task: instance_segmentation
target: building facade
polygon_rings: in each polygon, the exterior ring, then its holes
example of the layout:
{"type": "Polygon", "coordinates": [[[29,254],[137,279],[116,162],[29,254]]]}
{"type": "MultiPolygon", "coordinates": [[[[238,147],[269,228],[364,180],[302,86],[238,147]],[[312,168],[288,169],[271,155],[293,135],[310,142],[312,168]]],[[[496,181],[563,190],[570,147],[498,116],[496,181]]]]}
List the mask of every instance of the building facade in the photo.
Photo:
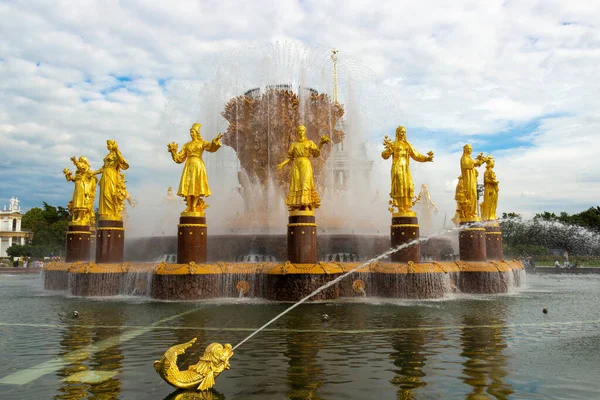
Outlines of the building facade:
{"type": "Polygon", "coordinates": [[[18,198],[12,197],[9,206],[4,205],[3,209],[0,212],[0,257],[8,257],[6,250],[14,244],[24,245],[26,238],[30,233],[21,230],[21,222],[22,216],[18,198]]]}

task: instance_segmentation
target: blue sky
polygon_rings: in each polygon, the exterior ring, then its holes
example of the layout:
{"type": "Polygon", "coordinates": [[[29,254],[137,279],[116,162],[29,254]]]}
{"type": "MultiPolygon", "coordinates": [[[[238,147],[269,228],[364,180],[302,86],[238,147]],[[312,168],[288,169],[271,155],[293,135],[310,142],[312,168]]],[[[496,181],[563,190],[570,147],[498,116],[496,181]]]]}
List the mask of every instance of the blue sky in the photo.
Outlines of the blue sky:
{"type": "MultiPolygon", "coordinates": [[[[597,67],[600,62],[600,11],[589,1],[488,1],[456,1],[449,10],[446,2],[382,2],[375,8],[365,1],[341,6],[321,1],[245,4],[237,2],[177,1],[167,3],[92,1],[76,5],[69,1],[61,6],[40,1],[0,3],[0,140],[3,156],[0,160],[0,206],[16,195],[24,208],[39,206],[42,201],[65,206],[73,189],[60,173],[73,155],[87,155],[94,167],[101,165],[106,139],[116,139],[132,166],[127,176],[130,191],[145,196],[161,196],[167,185],[177,185],[179,170],[163,151],[168,141],[185,142],[190,123],[200,119],[209,138],[228,127],[219,113],[225,100],[269,79],[289,78],[331,93],[329,50],[338,48],[340,97],[347,107],[347,122],[354,121],[357,141],[368,141],[369,155],[375,161],[372,190],[387,192],[389,165],[379,158],[381,139],[398,125],[406,125],[409,140],[423,151],[434,150],[436,157],[433,165],[414,165],[415,184],[428,183],[434,199],[446,213],[454,210],[452,195],[462,146],[469,141],[475,151],[495,155],[501,190],[499,211],[514,211],[529,215],[543,211],[577,212],[598,204],[600,180],[596,149],[600,130],[597,67]],[[313,71],[304,73],[300,64],[308,61],[313,71]],[[267,74],[264,66],[275,66],[267,74]]],[[[229,196],[235,187],[235,155],[226,151],[207,162],[218,183],[217,193],[229,196]]]]}

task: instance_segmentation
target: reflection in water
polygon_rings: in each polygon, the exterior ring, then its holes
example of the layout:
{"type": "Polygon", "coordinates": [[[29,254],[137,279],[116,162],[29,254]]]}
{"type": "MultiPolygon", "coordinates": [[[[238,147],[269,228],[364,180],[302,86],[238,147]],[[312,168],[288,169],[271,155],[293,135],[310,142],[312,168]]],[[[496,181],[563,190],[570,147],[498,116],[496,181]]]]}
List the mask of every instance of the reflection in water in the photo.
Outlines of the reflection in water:
{"type": "Polygon", "coordinates": [[[207,335],[206,331],[202,329],[203,326],[210,325],[204,312],[197,312],[182,316],[177,323],[183,326],[194,327],[200,327],[197,329],[176,330],[163,334],[174,337],[169,342],[168,347],[181,343],[187,342],[194,338],[197,338],[196,343],[177,359],[181,371],[187,370],[189,366],[197,363],[203,354],[205,349],[211,342],[212,337],[207,335]]]}
{"type": "MultiPolygon", "coordinates": [[[[61,351],[61,356],[91,344],[91,338],[92,334],[91,329],[77,326],[68,326],[65,331],[63,340],[60,341],[61,351]]],[[[87,397],[86,391],[89,386],[82,383],[69,383],[64,381],[54,399],[83,399],[87,397]]],[[[75,373],[81,372],[89,370],[88,366],[84,364],[88,358],[87,354],[82,352],[80,357],[74,357],[70,358],[71,363],[67,365],[56,373],[61,380],[75,373]]]]}
{"type": "MultiPolygon", "coordinates": [[[[485,327],[473,329],[467,327],[462,330],[461,340],[463,348],[462,356],[466,358],[463,371],[463,382],[474,388],[467,398],[472,399],[488,398],[485,393],[499,399],[506,399],[514,392],[510,384],[504,382],[508,374],[507,365],[507,358],[502,351],[507,347],[504,335],[505,328],[499,327],[485,327]]],[[[499,316],[504,315],[505,309],[496,309],[493,313],[480,310],[476,316],[470,315],[463,318],[464,326],[483,325],[496,325],[504,323],[504,318],[499,319],[489,317],[489,315],[499,316]]]]}
{"type": "Polygon", "coordinates": [[[323,383],[323,372],[322,368],[317,361],[317,356],[321,346],[321,334],[317,332],[293,332],[299,326],[309,326],[309,315],[304,314],[295,320],[290,319],[288,323],[290,330],[286,335],[287,350],[284,354],[288,359],[288,381],[291,387],[288,395],[289,399],[307,400],[320,399],[316,392],[323,383]]]}
{"type": "MultiPolygon", "coordinates": [[[[120,371],[122,362],[124,358],[120,346],[116,345],[95,353],[91,360],[91,366],[93,370],[100,371],[120,371]]],[[[89,392],[96,396],[90,396],[94,398],[106,400],[119,398],[121,381],[116,373],[115,376],[101,383],[90,385],[89,392]]],[[[95,343],[110,337],[120,334],[120,330],[114,329],[103,329],[96,332],[93,339],[95,343]]],[[[119,320],[117,324],[121,325],[123,321],[119,320]]]]}
{"type": "MultiPolygon", "coordinates": [[[[600,384],[597,378],[597,360],[600,356],[597,310],[600,306],[599,276],[570,277],[534,276],[530,278],[531,289],[523,295],[497,296],[458,296],[453,300],[430,301],[384,301],[370,298],[365,302],[346,301],[301,306],[274,326],[244,345],[234,357],[231,370],[218,379],[217,389],[229,399],[275,399],[320,397],[326,399],[384,399],[407,398],[431,399],[490,398],[568,398],[587,399],[600,398],[600,384]],[[542,313],[540,304],[551,309],[551,319],[542,313]],[[324,312],[330,316],[327,322],[320,321],[324,312]]],[[[133,301],[127,298],[106,300],[66,298],[54,295],[38,296],[38,279],[11,277],[0,275],[0,302],[11,305],[0,309],[0,353],[6,362],[0,363],[0,380],[7,378],[17,383],[0,383],[0,399],[58,399],[111,398],[152,400],[177,397],[175,391],[159,378],[151,364],[169,347],[197,335],[200,342],[190,349],[197,352],[189,360],[195,362],[207,344],[214,341],[236,343],[246,337],[248,332],[281,311],[287,305],[256,302],[211,302],[195,304],[175,302],[133,301]],[[112,365],[120,382],[112,381],[115,393],[99,392],[88,375],[78,382],[63,382],[75,373],[91,371],[103,362],[112,365]],[[124,343],[116,335],[192,309],[196,310],[124,343]],[[92,351],[114,344],[119,347],[95,357],[92,351]],[[70,317],[75,307],[80,313],[77,321],[70,317]],[[62,320],[60,310],[68,310],[62,320]],[[34,381],[35,374],[45,373],[34,381]],[[121,361],[119,350],[126,356],[121,361]],[[20,385],[17,379],[28,380],[20,385]]],[[[211,393],[213,397],[222,400],[222,395],[211,393]]]]}
{"type": "MultiPolygon", "coordinates": [[[[397,374],[391,381],[392,384],[399,387],[397,394],[397,399],[416,399],[414,391],[427,385],[422,379],[426,374],[423,371],[427,359],[423,349],[426,342],[427,331],[415,329],[409,331],[399,332],[391,336],[392,347],[396,351],[389,356],[394,359],[394,365],[400,369],[393,371],[397,374]]],[[[414,327],[417,328],[423,324],[419,317],[413,321],[414,327]]]]}
{"type": "Polygon", "coordinates": [[[213,389],[209,389],[211,390],[200,392],[193,391],[185,390],[187,391],[179,390],[174,392],[167,396],[164,400],[225,400],[225,397],[220,393],[213,389]]]}
{"type": "MultiPolygon", "coordinates": [[[[121,363],[124,357],[119,346],[115,346],[90,354],[85,351],[72,355],[67,359],[70,363],[56,373],[62,382],[55,399],[73,400],[91,397],[109,400],[119,398],[121,381],[116,377],[121,368],[121,363]],[[91,377],[90,382],[85,380],[86,376],[91,377]],[[101,378],[99,382],[93,382],[93,379],[101,378]],[[100,374],[94,374],[96,370],[100,374]],[[82,380],[76,378],[82,376],[82,380]]],[[[119,334],[120,329],[92,328],[82,326],[68,325],[64,332],[64,337],[60,344],[62,348],[61,355],[67,354],[89,345],[119,334]]],[[[96,320],[87,320],[85,326],[95,325],[96,320]]],[[[119,319],[118,324],[123,323],[119,319]]]]}

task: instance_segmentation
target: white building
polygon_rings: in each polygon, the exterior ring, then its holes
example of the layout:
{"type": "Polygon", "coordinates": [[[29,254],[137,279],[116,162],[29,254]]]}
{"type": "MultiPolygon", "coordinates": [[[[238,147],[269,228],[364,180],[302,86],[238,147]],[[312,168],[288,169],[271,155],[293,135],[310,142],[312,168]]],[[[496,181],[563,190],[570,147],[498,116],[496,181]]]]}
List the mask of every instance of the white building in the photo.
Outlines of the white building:
{"type": "Polygon", "coordinates": [[[6,204],[2,210],[0,210],[0,257],[8,257],[6,250],[14,243],[24,245],[26,237],[31,233],[27,232],[23,232],[21,229],[21,221],[22,215],[20,212],[19,200],[12,196],[8,210],[6,204]]]}

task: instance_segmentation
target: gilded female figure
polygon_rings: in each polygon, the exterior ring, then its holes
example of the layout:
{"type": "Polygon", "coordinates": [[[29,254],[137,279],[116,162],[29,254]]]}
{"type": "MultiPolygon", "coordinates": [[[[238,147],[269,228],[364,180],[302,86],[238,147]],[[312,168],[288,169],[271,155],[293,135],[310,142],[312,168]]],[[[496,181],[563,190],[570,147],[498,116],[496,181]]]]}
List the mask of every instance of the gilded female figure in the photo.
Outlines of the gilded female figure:
{"type": "Polygon", "coordinates": [[[451,220],[456,226],[460,225],[461,219],[465,218],[465,213],[470,209],[470,205],[467,201],[465,197],[465,192],[463,182],[463,175],[459,175],[457,185],[455,191],[456,211],[454,216],[451,220]]]}
{"type": "Polygon", "coordinates": [[[180,183],[177,195],[185,198],[187,206],[184,212],[202,212],[207,206],[202,198],[212,195],[209,188],[205,165],[202,159],[202,155],[204,151],[215,152],[222,146],[220,140],[223,135],[220,133],[211,141],[204,141],[200,133],[201,124],[195,122],[190,129],[190,136],[193,139],[185,144],[180,152],[178,152],[178,145],[173,142],[168,145],[168,150],[171,154],[173,160],[177,163],[182,163],[186,161],[181,177],[180,183]]]}
{"type": "Polygon", "coordinates": [[[486,170],[484,174],[484,200],[481,206],[482,220],[497,220],[496,210],[497,206],[499,189],[498,184],[499,183],[493,170],[495,163],[493,158],[488,156],[486,159],[486,170]]]}
{"type": "Polygon", "coordinates": [[[465,200],[468,204],[468,208],[465,212],[465,218],[475,218],[478,216],[477,205],[478,205],[477,198],[477,182],[478,172],[475,168],[480,166],[484,161],[482,153],[474,160],[471,158],[472,148],[470,144],[466,144],[463,148],[463,155],[460,161],[462,179],[463,183],[465,200]]]}
{"type": "Polygon", "coordinates": [[[93,222],[93,208],[96,190],[97,180],[93,173],[90,169],[90,165],[86,157],[82,156],[78,159],[75,157],[70,158],[77,169],[74,176],[67,168],[63,169],[66,180],[74,182],[74,187],[73,196],[69,206],[73,216],[72,222],[87,225],[93,222]]]}
{"type": "Polygon", "coordinates": [[[116,141],[112,140],[107,140],[107,148],[109,152],[104,159],[104,163],[102,168],[94,172],[94,174],[102,174],[99,184],[100,188],[99,209],[99,213],[101,217],[105,217],[111,219],[117,219],[121,218],[121,214],[123,199],[123,191],[122,186],[125,182],[120,182],[121,179],[120,170],[127,170],[129,166],[118,148],[116,141]]]}
{"type": "Polygon", "coordinates": [[[297,141],[292,142],[289,149],[287,158],[281,163],[277,165],[277,170],[281,170],[285,165],[291,162],[289,193],[285,201],[289,211],[299,210],[300,211],[312,211],[320,206],[320,198],[315,188],[312,166],[310,160],[310,156],[319,157],[322,146],[330,141],[329,137],[325,136],[322,137],[318,146],[313,141],[306,138],[306,128],[302,125],[297,127],[297,141]]]}
{"type": "Polygon", "coordinates": [[[406,139],[406,131],[403,126],[399,126],[396,130],[396,140],[392,142],[386,135],[383,142],[385,149],[382,153],[382,158],[387,160],[392,157],[391,177],[390,212],[395,208],[401,213],[410,213],[413,205],[414,191],[414,184],[409,167],[411,158],[416,161],[421,162],[429,162],[433,161],[433,152],[431,151],[424,155],[416,151],[413,147],[406,139]]]}

